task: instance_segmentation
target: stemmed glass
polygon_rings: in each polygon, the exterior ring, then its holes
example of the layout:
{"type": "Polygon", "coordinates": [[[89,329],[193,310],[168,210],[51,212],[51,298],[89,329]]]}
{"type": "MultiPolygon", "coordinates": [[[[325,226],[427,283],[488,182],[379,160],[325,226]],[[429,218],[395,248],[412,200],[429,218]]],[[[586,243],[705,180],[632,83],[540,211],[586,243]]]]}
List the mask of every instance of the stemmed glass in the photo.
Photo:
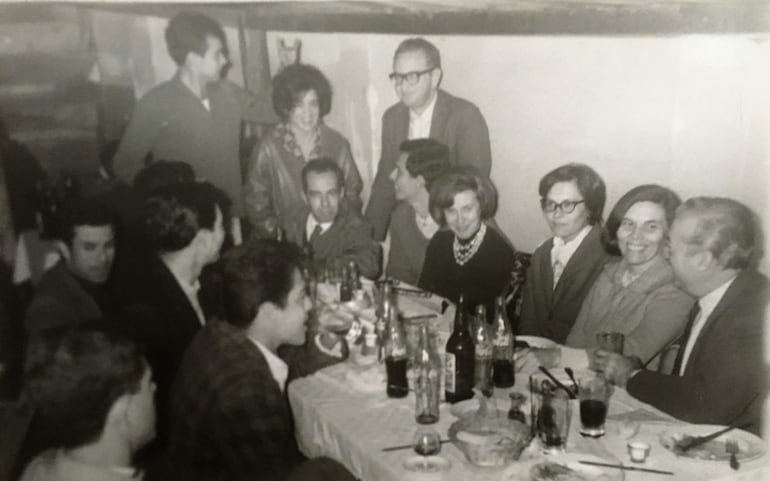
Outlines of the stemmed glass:
{"type": "Polygon", "coordinates": [[[439,454],[441,450],[441,439],[439,433],[431,427],[425,426],[421,426],[417,430],[413,439],[413,447],[415,452],[422,457],[423,462],[417,469],[422,472],[433,472],[438,470],[438,466],[428,460],[428,456],[433,456],[439,454]]]}

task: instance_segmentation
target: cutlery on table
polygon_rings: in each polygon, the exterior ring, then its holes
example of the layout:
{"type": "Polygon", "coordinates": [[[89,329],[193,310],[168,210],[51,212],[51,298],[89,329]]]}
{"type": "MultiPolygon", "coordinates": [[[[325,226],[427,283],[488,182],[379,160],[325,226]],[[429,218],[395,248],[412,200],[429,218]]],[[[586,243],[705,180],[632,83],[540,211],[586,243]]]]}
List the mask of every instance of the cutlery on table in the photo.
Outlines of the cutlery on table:
{"type": "Polygon", "coordinates": [[[561,389],[565,391],[568,395],[570,399],[575,399],[576,397],[575,393],[570,389],[568,388],[562,383],[554,376],[552,374],[548,369],[543,366],[539,366],[539,370],[545,374],[553,382],[561,389]]]}
{"type": "Polygon", "coordinates": [[[695,447],[699,446],[720,436],[734,429],[747,426],[744,424],[740,426],[732,424],[734,425],[726,427],[707,435],[702,436],[698,436],[676,443],[677,450],[683,453],[695,447]]]}
{"type": "Polygon", "coordinates": [[[635,471],[666,475],[674,475],[675,473],[668,471],[666,471],[648,468],[644,468],[632,466],[620,465],[605,463],[596,462],[592,461],[580,460],[579,462],[580,464],[603,467],[631,471],[635,471]]]}
{"type": "Polygon", "coordinates": [[[406,288],[398,287],[393,287],[393,291],[407,296],[422,297],[427,298],[431,297],[432,294],[429,292],[417,289],[406,288]]]}
{"type": "Polygon", "coordinates": [[[737,458],[737,454],[739,453],[739,447],[737,441],[733,439],[728,439],[726,442],[726,450],[730,455],[729,463],[730,467],[734,470],[738,470],[740,468],[740,464],[737,458]]]}
{"type": "Polygon", "coordinates": [[[424,314],[409,316],[402,317],[403,322],[404,321],[414,321],[425,320],[434,318],[438,317],[438,314],[434,313],[430,313],[428,314],[424,314]]]}
{"type": "Polygon", "coordinates": [[[564,370],[574,384],[574,390],[577,395],[578,385],[578,384],[574,376],[574,371],[569,367],[565,367],[564,370]]]}
{"type": "MultiPolygon", "coordinates": [[[[401,445],[383,448],[382,450],[383,452],[387,452],[405,449],[410,449],[414,447],[414,444],[404,444],[406,445],[401,445]]],[[[448,439],[444,439],[440,440],[440,444],[443,444],[448,443],[451,441],[448,439]]]]}

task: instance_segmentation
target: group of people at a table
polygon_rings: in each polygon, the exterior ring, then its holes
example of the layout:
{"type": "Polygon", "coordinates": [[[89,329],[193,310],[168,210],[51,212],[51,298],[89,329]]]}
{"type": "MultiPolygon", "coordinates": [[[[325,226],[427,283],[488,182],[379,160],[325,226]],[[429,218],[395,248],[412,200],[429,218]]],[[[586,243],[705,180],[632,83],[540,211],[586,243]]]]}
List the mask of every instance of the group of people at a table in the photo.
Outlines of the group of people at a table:
{"type": "MultiPolygon", "coordinates": [[[[493,220],[498,197],[490,175],[491,157],[486,123],[475,105],[439,89],[442,74],[439,51],[426,39],[405,39],[395,52],[391,77],[400,101],[383,114],[381,158],[367,208],[362,214],[362,181],[345,138],[322,122],[331,105],[331,86],[320,70],[305,64],[285,65],[273,80],[272,100],[280,122],[260,139],[241,179],[234,148],[238,121],[257,108],[245,93],[219,77],[227,58],[222,27],[201,14],[182,13],[170,21],[166,34],[169,51],[180,68],[174,78],[147,94],[137,106],[115,159],[116,172],[131,178],[144,207],[135,219],[117,221],[92,201],[83,201],[67,215],[64,259],[45,276],[24,320],[30,342],[26,388],[55,443],[29,465],[24,479],[138,479],[142,474],[129,468],[136,453],[166,479],[350,479],[350,474],[330,459],[305,461],[296,446],[286,383],[346,357],[345,339],[307,324],[308,310],[301,245],[317,263],[354,261],[365,277],[390,276],[455,301],[462,295],[468,305],[486,304],[488,313],[511,282],[517,252],[493,220]],[[219,254],[228,237],[239,236],[241,219],[258,235],[282,229],[289,242],[253,239],[219,254]],[[116,251],[116,235],[125,236],[133,220],[147,231],[116,251]],[[388,262],[382,266],[380,241],[390,234],[388,262]],[[148,153],[156,160],[139,170],[148,153]],[[203,269],[217,266],[209,277],[203,269]]],[[[638,398],[688,422],[739,423],[756,432],[767,389],[762,327],[769,289],[766,278],[750,268],[757,234],[752,212],[734,199],[698,197],[682,203],[673,190],[657,185],[641,185],[623,195],[602,223],[607,189],[601,177],[588,165],[566,164],[544,175],[539,186],[542,213],[553,235],[534,251],[526,276],[517,333],[546,337],[568,348],[584,350],[589,365],[638,398]],[[625,333],[623,355],[595,349],[597,332],[625,333]]],[[[517,358],[522,369],[553,362],[553,351],[531,349],[517,358]]]]}

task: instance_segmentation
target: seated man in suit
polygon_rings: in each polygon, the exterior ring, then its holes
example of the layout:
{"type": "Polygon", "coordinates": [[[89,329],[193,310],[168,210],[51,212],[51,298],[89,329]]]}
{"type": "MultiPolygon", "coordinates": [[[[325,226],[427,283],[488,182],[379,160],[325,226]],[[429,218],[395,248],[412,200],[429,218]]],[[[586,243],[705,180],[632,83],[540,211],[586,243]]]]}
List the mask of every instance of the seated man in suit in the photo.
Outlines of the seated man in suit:
{"type": "Polygon", "coordinates": [[[594,365],[618,385],[625,386],[631,395],[685,421],[696,423],[725,424],[736,423],[755,433],[759,433],[761,414],[768,388],[768,372],[763,349],[763,324],[770,294],[768,279],[749,266],[754,248],[755,226],[753,214],[747,207],[731,199],[699,197],[686,201],[678,210],[670,232],[670,262],[681,287],[698,300],[684,333],[679,341],[679,351],[671,374],[643,370],[640,360],[599,351],[593,357],[594,365]]]}
{"type": "Polygon", "coordinates": [[[135,278],[125,279],[128,285],[122,286],[123,303],[121,327],[147,347],[147,355],[158,385],[158,442],[163,443],[166,433],[168,396],[174,376],[185,351],[195,335],[206,322],[206,316],[201,306],[199,278],[204,267],[216,261],[223,243],[229,202],[224,193],[209,183],[201,182],[183,182],[165,186],[155,190],[147,201],[145,224],[148,240],[155,252],[141,266],[141,270],[135,278]]]}
{"type": "Polygon", "coordinates": [[[94,330],[64,329],[35,344],[28,354],[25,391],[35,406],[40,428],[51,434],[46,438],[54,448],[39,455],[28,465],[21,479],[25,481],[61,480],[126,481],[141,480],[142,476],[132,466],[132,455],[142,446],[153,438],[155,431],[154,385],[149,367],[135,344],[125,339],[94,330]]]}
{"type": "Polygon", "coordinates": [[[25,318],[25,327],[28,337],[33,338],[52,328],[67,325],[74,326],[86,321],[94,321],[113,314],[114,299],[107,284],[115,256],[115,218],[109,210],[96,201],[74,201],[64,209],[62,234],[65,242],[61,260],[42,276],[37,292],[27,311],[25,318]]]}
{"type": "Polygon", "coordinates": [[[403,141],[424,138],[432,138],[447,146],[449,151],[448,161],[450,165],[467,165],[475,167],[482,176],[489,178],[491,167],[491,153],[488,129],[484,118],[478,107],[469,101],[452,95],[439,87],[443,76],[440,53],[437,47],[423,38],[410,38],[401,42],[395,52],[393,60],[393,71],[389,76],[399,100],[385,111],[382,120],[381,155],[366,212],[366,218],[373,226],[375,239],[384,240],[396,201],[394,187],[389,178],[400,155],[400,146],[403,141]]]}
{"type": "Polygon", "coordinates": [[[226,320],[211,321],[198,333],[185,355],[173,387],[171,436],[168,464],[178,479],[225,480],[261,480],[280,481],[286,479],[344,480],[353,479],[342,467],[326,459],[304,463],[294,437],[293,419],[286,393],[286,384],[295,378],[342,359],[342,342],[332,333],[315,333],[306,326],[311,305],[301,273],[301,254],[294,244],[261,239],[230,250],[222,259],[222,279],[226,320]],[[190,472],[181,472],[179,466],[190,467],[190,472]]]}
{"type": "Polygon", "coordinates": [[[303,196],[307,204],[295,206],[290,217],[291,220],[287,229],[287,239],[301,246],[309,245],[312,250],[313,260],[316,265],[322,266],[332,260],[337,260],[345,264],[351,261],[355,261],[361,275],[373,279],[380,273],[380,245],[371,238],[371,226],[358,214],[341,201],[344,197],[343,172],[336,162],[328,158],[320,158],[309,161],[302,170],[303,196]]]}

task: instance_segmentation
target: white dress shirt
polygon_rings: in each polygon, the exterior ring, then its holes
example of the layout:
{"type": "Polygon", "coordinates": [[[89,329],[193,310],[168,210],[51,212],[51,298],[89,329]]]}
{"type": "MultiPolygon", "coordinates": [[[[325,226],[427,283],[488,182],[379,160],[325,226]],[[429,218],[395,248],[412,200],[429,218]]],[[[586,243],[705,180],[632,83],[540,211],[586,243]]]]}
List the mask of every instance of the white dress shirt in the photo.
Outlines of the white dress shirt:
{"type": "Polygon", "coordinates": [[[439,229],[440,227],[435,221],[431,215],[424,218],[415,211],[415,216],[416,224],[422,235],[427,239],[431,239],[439,229]]]}
{"type": "Polygon", "coordinates": [[[700,310],[696,318],[693,323],[686,345],[684,347],[684,352],[680,368],[680,375],[684,374],[688,360],[690,356],[695,343],[705,325],[707,320],[730,286],[734,282],[735,276],[723,284],[699,299],[698,303],[700,310]]]}
{"type": "Polygon", "coordinates": [[[321,234],[325,233],[331,226],[334,222],[327,222],[321,223],[317,222],[315,218],[312,213],[310,213],[307,220],[306,225],[306,239],[310,240],[311,236],[317,225],[321,227],[321,234]]]}
{"type": "Polygon", "coordinates": [[[551,263],[552,269],[558,262],[560,265],[560,270],[554,274],[554,287],[555,287],[561,274],[561,273],[584,239],[590,231],[592,227],[591,225],[586,225],[572,240],[565,242],[561,237],[554,237],[551,252],[551,263]]]}
{"type": "Polygon", "coordinates": [[[250,336],[249,338],[261,352],[265,358],[272,376],[279,386],[282,392],[285,390],[286,382],[288,378],[288,365],[278,356],[263,345],[257,340],[250,336]]]}
{"type": "Polygon", "coordinates": [[[409,114],[409,125],[408,138],[409,140],[421,138],[426,138],[430,137],[430,133],[433,113],[437,97],[437,93],[435,93],[433,98],[425,109],[419,115],[410,109],[409,114]]]}

